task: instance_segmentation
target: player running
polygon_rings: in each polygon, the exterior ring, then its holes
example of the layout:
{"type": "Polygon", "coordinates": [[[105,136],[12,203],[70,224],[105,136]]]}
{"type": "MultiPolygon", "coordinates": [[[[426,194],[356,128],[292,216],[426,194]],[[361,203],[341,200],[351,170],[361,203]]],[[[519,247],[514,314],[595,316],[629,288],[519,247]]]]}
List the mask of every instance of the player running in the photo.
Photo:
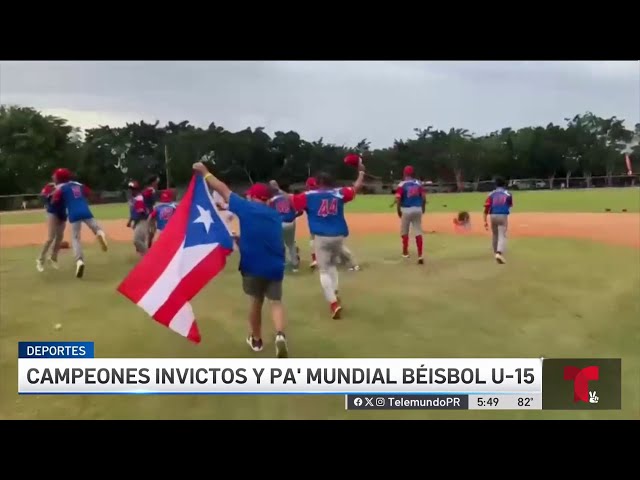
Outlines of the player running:
{"type": "Polygon", "coordinates": [[[175,212],[177,205],[174,201],[174,193],[170,190],[165,190],[160,193],[159,202],[152,211],[149,217],[149,234],[152,239],[155,235],[156,231],[162,232],[175,212]]]}
{"type": "Polygon", "coordinates": [[[333,181],[329,175],[323,173],[317,177],[317,189],[290,196],[294,209],[306,211],[308,219],[310,232],[314,237],[314,248],[320,274],[320,280],[326,299],[329,303],[332,319],[339,319],[342,308],[337,295],[339,283],[337,266],[338,258],[342,255],[344,239],[350,234],[344,213],[344,205],[354,199],[364,182],[364,165],[360,164],[358,178],[352,187],[335,188],[333,181]]]}
{"type": "Polygon", "coordinates": [[[492,246],[496,261],[500,264],[505,264],[506,262],[504,255],[507,239],[508,220],[513,203],[512,195],[505,189],[505,180],[499,177],[494,180],[496,188],[489,194],[485,202],[484,207],[483,217],[485,229],[489,228],[487,216],[490,216],[492,235],[492,246]]]}
{"type": "Polygon", "coordinates": [[[103,251],[107,251],[108,247],[105,233],[95,219],[89,207],[88,198],[91,192],[89,188],[85,185],[76,181],[71,181],[72,173],[65,169],[60,169],[56,171],[55,181],[58,185],[52,196],[52,202],[61,208],[65,208],[67,212],[72,231],[72,246],[76,261],[76,271],[75,275],[78,279],[83,277],[85,267],[83,251],[81,240],[81,229],[83,223],[88,226],[95,235],[103,251]]]}
{"type": "Polygon", "coordinates": [[[240,223],[241,235],[239,240],[240,262],[239,269],[241,273],[243,290],[251,300],[249,317],[250,333],[246,340],[252,350],[257,353],[263,349],[262,330],[262,309],[265,297],[270,302],[272,319],[276,331],[275,340],[276,358],[288,358],[288,346],[285,334],[285,316],[282,302],[285,256],[280,215],[266,204],[271,196],[271,191],[267,185],[259,183],[255,184],[247,191],[247,200],[232,192],[226,184],[215,177],[204,164],[198,162],[193,165],[194,170],[202,175],[210,188],[218,193],[228,205],[229,209],[237,215],[240,223]]]}
{"type": "Polygon", "coordinates": [[[299,268],[299,260],[298,251],[295,238],[296,232],[296,218],[302,214],[302,212],[298,213],[292,204],[290,197],[280,189],[276,181],[272,180],[269,185],[277,193],[269,200],[269,205],[277,211],[280,216],[282,223],[283,236],[285,247],[285,252],[288,257],[294,273],[297,273],[299,268]]]}
{"type": "Polygon", "coordinates": [[[57,169],[52,176],[53,182],[47,184],[42,190],[40,194],[45,204],[47,215],[47,225],[48,235],[40,255],[36,262],[36,267],[39,273],[44,271],[44,264],[48,251],[52,246],[52,251],[48,260],[50,264],[54,269],[58,269],[57,259],[61,244],[63,240],[65,227],[66,227],[67,215],[65,208],[60,204],[54,204],[51,199],[56,188],[56,179],[59,173],[64,174],[64,169],[57,169]]]}
{"type": "Polygon", "coordinates": [[[401,220],[402,253],[403,258],[409,258],[409,234],[412,229],[415,239],[418,256],[418,264],[424,264],[423,253],[423,242],[422,217],[425,212],[426,204],[426,197],[424,189],[421,182],[413,177],[414,171],[413,166],[406,166],[403,171],[403,180],[396,189],[395,200],[398,215],[401,220]]]}
{"type": "MultiPolygon", "coordinates": [[[[340,263],[346,266],[351,271],[359,271],[360,267],[357,263],[353,254],[349,248],[343,243],[340,258],[340,263]]],[[[311,260],[310,268],[314,270],[317,266],[316,256],[314,246],[314,235],[311,234],[310,244],[311,252],[311,260]]],[[[309,177],[306,182],[305,186],[307,191],[316,190],[319,188],[315,177],[309,177]]]]}

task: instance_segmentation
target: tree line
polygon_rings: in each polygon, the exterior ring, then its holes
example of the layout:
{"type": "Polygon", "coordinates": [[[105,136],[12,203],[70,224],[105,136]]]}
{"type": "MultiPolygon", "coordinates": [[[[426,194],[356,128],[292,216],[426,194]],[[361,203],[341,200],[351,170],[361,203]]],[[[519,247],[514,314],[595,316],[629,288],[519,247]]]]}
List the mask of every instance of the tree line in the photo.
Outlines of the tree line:
{"type": "Polygon", "coordinates": [[[327,171],[338,178],[351,179],[354,172],[341,161],[348,152],[358,152],[363,155],[370,176],[386,182],[398,181],[403,166],[410,164],[415,167],[417,175],[424,180],[451,182],[476,182],[498,175],[508,178],[544,178],[552,184],[556,178],[585,177],[588,185],[592,176],[611,176],[627,174],[623,153],[628,152],[636,166],[640,161],[640,123],[632,131],[624,127],[624,120],[615,117],[603,118],[588,112],[565,119],[565,124],[522,128],[517,130],[508,127],[479,137],[462,128],[439,130],[429,126],[415,129],[411,138],[399,139],[386,148],[372,149],[368,140],[363,138],[356,146],[336,145],[322,140],[305,140],[295,131],[276,131],[272,137],[261,127],[232,132],[212,122],[206,129],[185,122],[165,124],[140,122],[118,127],[102,126],[82,132],[64,119],[45,115],[30,107],[0,105],[0,195],[36,193],[56,167],[67,167],[76,172],[80,180],[97,190],[122,190],[130,179],[141,180],[153,174],[160,174],[164,184],[184,187],[191,175],[190,165],[199,159],[215,162],[217,172],[231,184],[278,179],[283,185],[302,181],[319,170],[327,171]]]}

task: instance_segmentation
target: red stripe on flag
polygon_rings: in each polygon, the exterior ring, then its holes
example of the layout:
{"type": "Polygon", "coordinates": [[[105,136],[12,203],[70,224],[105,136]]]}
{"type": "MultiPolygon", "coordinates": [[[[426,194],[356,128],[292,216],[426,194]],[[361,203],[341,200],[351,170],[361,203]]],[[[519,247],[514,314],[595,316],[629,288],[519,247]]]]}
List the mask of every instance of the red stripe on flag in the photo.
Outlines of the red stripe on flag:
{"type": "Polygon", "coordinates": [[[187,336],[187,339],[197,344],[201,342],[201,336],[198,328],[195,319],[194,319],[189,332],[187,336]]]}
{"type": "Polygon", "coordinates": [[[193,176],[184,197],[167,225],[163,233],[147,253],[120,284],[117,289],[122,294],[133,302],[137,304],[163,273],[184,241],[184,236],[189,218],[196,177],[193,176]]]}
{"type": "Polygon", "coordinates": [[[166,301],[157,311],[152,317],[161,324],[168,327],[178,311],[188,302],[210,281],[221,271],[225,268],[226,258],[232,251],[221,247],[217,247],[189,272],[180,282],[169,296],[166,301]]]}

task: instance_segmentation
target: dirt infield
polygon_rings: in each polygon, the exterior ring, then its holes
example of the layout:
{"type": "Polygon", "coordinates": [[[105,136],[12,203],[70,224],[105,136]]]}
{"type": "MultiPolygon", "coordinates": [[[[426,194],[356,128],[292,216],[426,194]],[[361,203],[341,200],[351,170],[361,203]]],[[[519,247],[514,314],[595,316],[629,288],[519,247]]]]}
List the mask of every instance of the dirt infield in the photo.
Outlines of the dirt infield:
{"type": "MultiPolygon", "coordinates": [[[[557,237],[587,239],[609,244],[640,248],[640,215],[628,213],[614,214],[610,213],[596,214],[521,213],[511,216],[508,234],[513,237],[557,237]]],[[[0,248],[39,245],[44,241],[46,232],[44,223],[28,225],[0,225],[0,248]]],[[[349,214],[347,218],[352,234],[375,233],[399,233],[399,219],[393,214],[349,214]]],[[[453,214],[432,214],[427,213],[422,223],[426,232],[453,233],[453,214]]],[[[100,222],[111,241],[132,241],[132,231],[125,226],[125,220],[100,222]]],[[[483,228],[481,215],[472,215],[472,227],[470,235],[487,235],[483,228]]],[[[300,234],[304,235],[308,233],[305,220],[298,222],[300,234]]],[[[85,228],[84,239],[88,242],[94,241],[93,235],[85,228]]],[[[69,239],[68,231],[65,239],[69,239]]]]}

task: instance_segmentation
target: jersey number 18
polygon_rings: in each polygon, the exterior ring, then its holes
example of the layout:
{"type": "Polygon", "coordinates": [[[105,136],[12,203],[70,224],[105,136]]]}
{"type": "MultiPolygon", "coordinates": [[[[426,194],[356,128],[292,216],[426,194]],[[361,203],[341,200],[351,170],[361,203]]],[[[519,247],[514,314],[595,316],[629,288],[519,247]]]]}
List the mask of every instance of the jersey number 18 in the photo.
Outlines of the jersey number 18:
{"type": "Polygon", "coordinates": [[[338,200],[334,198],[332,199],[323,199],[317,213],[319,217],[326,217],[332,215],[336,215],[338,211],[338,200]]]}

